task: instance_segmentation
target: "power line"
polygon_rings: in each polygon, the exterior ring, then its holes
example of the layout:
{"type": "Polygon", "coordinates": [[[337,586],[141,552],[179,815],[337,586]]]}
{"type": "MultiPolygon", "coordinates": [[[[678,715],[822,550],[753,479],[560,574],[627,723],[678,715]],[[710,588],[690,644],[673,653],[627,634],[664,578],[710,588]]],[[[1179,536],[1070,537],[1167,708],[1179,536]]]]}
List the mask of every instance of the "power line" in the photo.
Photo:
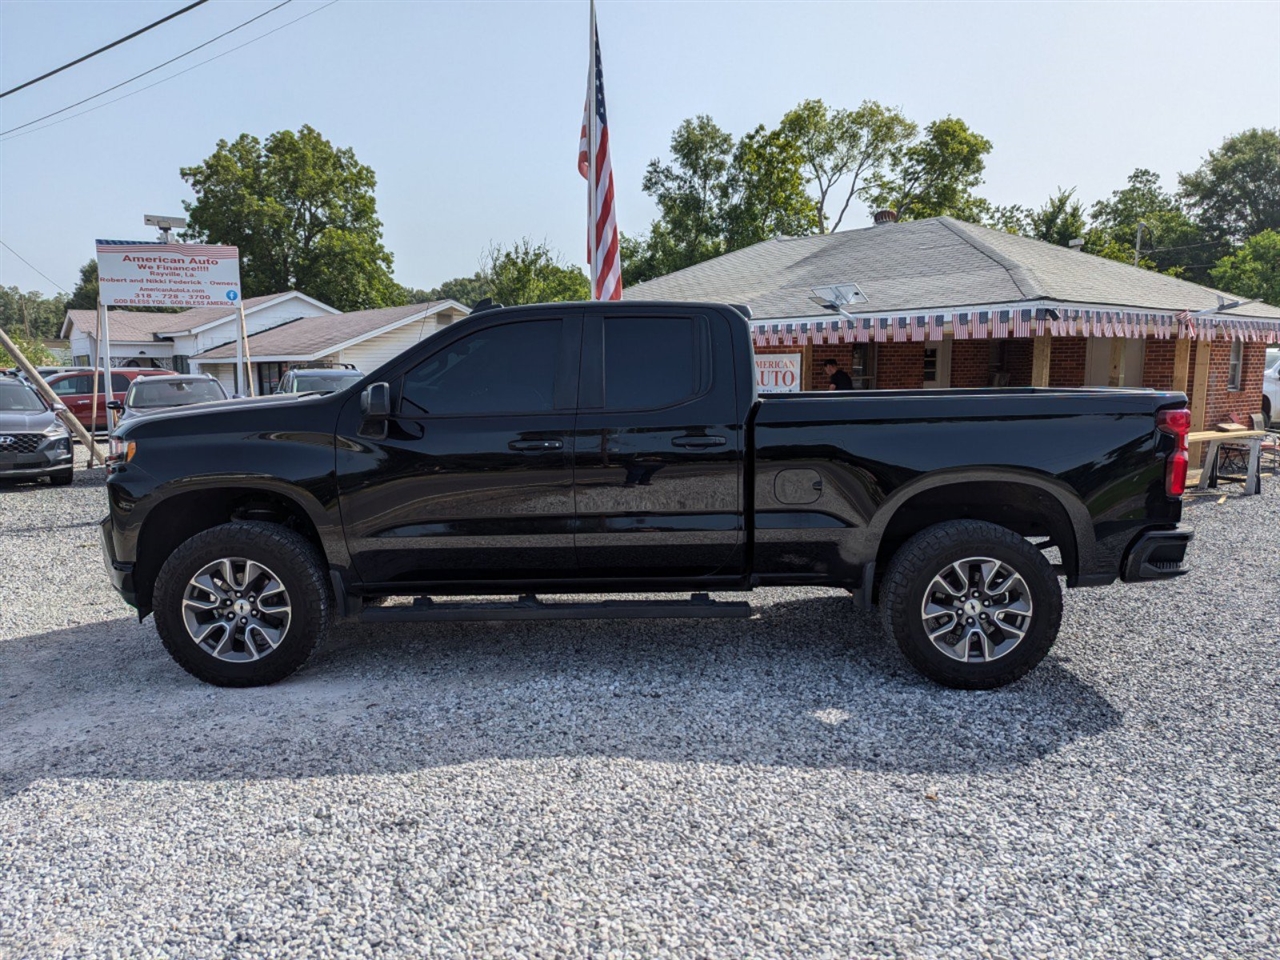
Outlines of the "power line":
{"type": "Polygon", "coordinates": [[[15,250],[2,240],[0,240],[0,245],[6,249],[31,269],[63,293],[70,293],[66,289],[62,287],[19,254],[15,250]]]}
{"type": "Polygon", "coordinates": [[[130,34],[31,80],[27,81],[1,93],[0,99],[42,81],[124,43],[201,5],[208,0],[196,0],[187,6],[172,13],[130,34]]]}
{"type": "Polygon", "coordinates": [[[0,137],[33,125],[67,111],[102,96],[173,63],[223,38],[264,17],[293,1],[291,0],[282,0],[282,2],[226,31],[152,68],[60,109],[28,122],[0,132],[0,137]]]}
{"type": "Polygon", "coordinates": [[[183,75],[204,65],[219,59],[269,36],[317,13],[339,1],[329,0],[329,2],[245,42],[145,86],[79,112],[36,128],[4,137],[0,142],[17,139],[81,116],[128,98],[183,75]]]}

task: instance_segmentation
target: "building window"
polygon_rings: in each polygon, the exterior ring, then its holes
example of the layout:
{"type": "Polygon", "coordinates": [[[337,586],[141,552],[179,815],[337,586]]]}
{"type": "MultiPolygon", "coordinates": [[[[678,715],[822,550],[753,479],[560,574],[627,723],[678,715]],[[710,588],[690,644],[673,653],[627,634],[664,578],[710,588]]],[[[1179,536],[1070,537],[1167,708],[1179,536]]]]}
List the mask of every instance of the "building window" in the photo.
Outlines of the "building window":
{"type": "Polygon", "coordinates": [[[281,380],[287,365],[277,362],[255,363],[258,374],[258,387],[260,395],[269,395],[275,392],[281,380]]]}
{"type": "Polygon", "coordinates": [[[1233,340],[1231,345],[1228,375],[1228,390],[1237,391],[1241,390],[1243,359],[1243,341],[1233,340]]]}
{"type": "Polygon", "coordinates": [[[875,372],[872,349],[873,344],[854,344],[850,368],[848,372],[852,382],[852,388],[856,390],[873,389],[875,372]]]}
{"type": "Polygon", "coordinates": [[[185,355],[175,355],[172,358],[173,369],[176,373],[183,374],[190,374],[189,356],[185,355]]]}
{"type": "Polygon", "coordinates": [[[73,366],[87,367],[91,365],[89,355],[76,355],[73,359],[73,366]]]}

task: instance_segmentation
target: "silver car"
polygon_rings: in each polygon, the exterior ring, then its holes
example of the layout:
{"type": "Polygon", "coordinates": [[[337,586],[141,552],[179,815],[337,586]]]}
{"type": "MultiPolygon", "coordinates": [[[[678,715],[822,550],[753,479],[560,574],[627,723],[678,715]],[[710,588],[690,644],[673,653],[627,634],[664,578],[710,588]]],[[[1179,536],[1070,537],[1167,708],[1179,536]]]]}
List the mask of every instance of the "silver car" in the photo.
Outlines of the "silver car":
{"type": "Polygon", "coordinates": [[[73,455],[69,431],[43,397],[26,381],[3,376],[0,380],[0,479],[32,479],[45,476],[56,486],[69,485],[73,479],[73,455]]]}

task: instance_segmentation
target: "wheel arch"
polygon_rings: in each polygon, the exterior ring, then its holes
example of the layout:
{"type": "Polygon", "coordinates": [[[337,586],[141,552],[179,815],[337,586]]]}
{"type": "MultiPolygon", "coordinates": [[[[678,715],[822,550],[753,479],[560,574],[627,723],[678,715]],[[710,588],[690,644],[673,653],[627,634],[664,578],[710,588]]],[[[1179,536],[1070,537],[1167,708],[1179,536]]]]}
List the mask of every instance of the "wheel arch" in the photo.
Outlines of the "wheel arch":
{"type": "Polygon", "coordinates": [[[1092,521],[1085,507],[1071,488],[1057,480],[1034,473],[1008,470],[942,472],[928,474],[900,488],[878,509],[867,530],[876,544],[876,569],[883,572],[894,554],[913,535],[930,526],[950,520],[971,519],[995,523],[1025,537],[1048,536],[1059,549],[1068,584],[1074,586],[1081,574],[1094,568],[1095,544],[1092,521]]]}
{"type": "Polygon", "coordinates": [[[292,487],[286,491],[276,484],[239,482],[212,486],[189,487],[171,492],[152,506],[138,528],[134,578],[139,614],[144,617],[151,610],[155,580],[163,564],[179,545],[204,530],[237,520],[252,520],[278,524],[299,533],[316,547],[322,557],[330,559],[315,514],[323,512],[318,503],[307,504],[292,487]]]}

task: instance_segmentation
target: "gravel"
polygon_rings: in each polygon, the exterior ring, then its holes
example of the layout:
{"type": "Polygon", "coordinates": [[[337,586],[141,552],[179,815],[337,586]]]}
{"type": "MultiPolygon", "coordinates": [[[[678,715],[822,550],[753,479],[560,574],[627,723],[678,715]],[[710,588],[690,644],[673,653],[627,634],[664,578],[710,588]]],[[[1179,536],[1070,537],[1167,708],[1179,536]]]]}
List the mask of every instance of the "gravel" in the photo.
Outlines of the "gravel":
{"type": "Polygon", "coordinates": [[[198,684],[167,658],[149,622],[139,625],[107,585],[95,525],[105,506],[100,480],[85,473],[66,491],[35,485],[0,487],[0,957],[627,957],[1183,958],[1233,960],[1280,957],[1280,482],[1268,480],[1263,497],[1191,502],[1186,517],[1197,532],[1191,574],[1173,583],[1070,592],[1056,651],[1024,681],[989,694],[946,691],[918,678],[845,594],[808,588],[761,591],[755,620],[340,627],[303,672],[277,687],[233,692],[198,684]]]}

